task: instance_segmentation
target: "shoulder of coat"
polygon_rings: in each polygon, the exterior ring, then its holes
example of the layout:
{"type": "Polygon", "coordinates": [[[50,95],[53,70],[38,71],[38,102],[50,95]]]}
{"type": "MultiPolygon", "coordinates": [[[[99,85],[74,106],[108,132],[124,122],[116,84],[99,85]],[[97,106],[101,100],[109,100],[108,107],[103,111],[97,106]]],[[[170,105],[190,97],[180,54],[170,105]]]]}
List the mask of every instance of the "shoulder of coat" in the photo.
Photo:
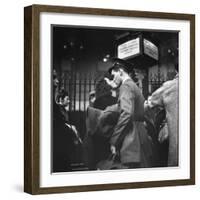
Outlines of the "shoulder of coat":
{"type": "Polygon", "coordinates": [[[178,78],[175,79],[167,81],[164,83],[163,84],[163,88],[164,86],[167,90],[168,89],[177,85],[178,85],[178,78]]]}

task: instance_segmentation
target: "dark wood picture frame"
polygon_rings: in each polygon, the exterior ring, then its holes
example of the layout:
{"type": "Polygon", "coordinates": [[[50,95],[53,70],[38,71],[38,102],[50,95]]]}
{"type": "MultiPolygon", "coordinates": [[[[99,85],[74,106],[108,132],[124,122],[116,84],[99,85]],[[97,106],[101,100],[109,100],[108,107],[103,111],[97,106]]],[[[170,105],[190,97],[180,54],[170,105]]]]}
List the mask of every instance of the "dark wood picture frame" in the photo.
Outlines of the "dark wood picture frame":
{"type": "Polygon", "coordinates": [[[191,14],[163,13],[159,12],[151,12],[119,10],[71,7],[55,6],[44,5],[34,5],[24,8],[24,94],[25,92],[24,101],[24,191],[31,194],[40,194],[55,193],[72,192],[95,191],[101,190],[122,189],[138,188],[157,187],[165,186],[188,185],[195,184],[195,16],[191,14]],[[133,17],[178,20],[186,20],[190,22],[190,178],[181,180],[169,180],[144,182],[122,183],[105,184],[95,185],[66,186],[62,187],[55,187],[41,188],[40,185],[40,162],[39,164],[40,156],[40,148],[39,150],[40,138],[39,136],[40,132],[40,104],[39,100],[40,90],[40,82],[39,78],[40,70],[40,54],[39,49],[40,39],[39,35],[40,23],[40,12],[63,13],[70,13],[95,15],[118,16],[133,17]]]}

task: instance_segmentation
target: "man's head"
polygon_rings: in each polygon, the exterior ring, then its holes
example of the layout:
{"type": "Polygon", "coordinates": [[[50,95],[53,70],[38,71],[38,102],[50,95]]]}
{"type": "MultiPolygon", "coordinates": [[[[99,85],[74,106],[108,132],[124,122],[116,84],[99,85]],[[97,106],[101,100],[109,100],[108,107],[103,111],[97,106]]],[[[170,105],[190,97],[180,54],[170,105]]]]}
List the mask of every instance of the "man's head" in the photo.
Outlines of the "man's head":
{"type": "Polygon", "coordinates": [[[133,71],[133,65],[124,60],[116,58],[114,58],[113,61],[114,64],[113,65],[109,70],[110,74],[113,76],[113,80],[117,86],[121,86],[120,85],[125,78],[133,71]]]}
{"type": "Polygon", "coordinates": [[[123,80],[122,77],[124,72],[123,69],[119,68],[115,69],[114,67],[111,71],[111,75],[113,76],[113,80],[118,88],[118,86],[120,86],[123,80]]]}

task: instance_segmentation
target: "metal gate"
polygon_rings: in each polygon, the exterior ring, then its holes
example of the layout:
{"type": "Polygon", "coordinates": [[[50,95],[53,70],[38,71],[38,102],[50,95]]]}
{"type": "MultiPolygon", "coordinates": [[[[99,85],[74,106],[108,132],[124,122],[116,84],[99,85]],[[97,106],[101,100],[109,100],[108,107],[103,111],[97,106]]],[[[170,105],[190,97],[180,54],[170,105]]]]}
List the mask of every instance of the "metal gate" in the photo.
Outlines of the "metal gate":
{"type": "Polygon", "coordinates": [[[99,72],[89,73],[73,71],[66,71],[63,73],[61,85],[67,91],[68,91],[70,99],[70,106],[69,108],[70,120],[78,129],[80,133],[81,137],[84,137],[86,130],[85,122],[86,116],[86,111],[89,104],[89,93],[94,90],[95,90],[95,85],[98,79],[103,76],[104,72],[99,72]]]}
{"type": "MultiPolygon", "coordinates": [[[[69,114],[70,112],[70,120],[78,129],[80,133],[81,137],[84,137],[86,130],[85,122],[86,116],[86,111],[89,104],[89,93],[95,89],[96,82],[103,76],[105,72],[99,72],[101,71],[91,73],[72,71],[64,71],[64,72],[61,79],[61,87],[63,87],[69,93],[70,101],[69,114]]],[[[148,92],[149,95],[162,85],[165,81],[173,79],[175,75],[175,72],[171,73],[163,74],[158,71],[158,73],[154,74],[149,74],[147,81],[143,84],[147,84],[148,92]]],[[[143,90],[147,87],[143,87],[143,89],[141,90],[143,90]]]]}

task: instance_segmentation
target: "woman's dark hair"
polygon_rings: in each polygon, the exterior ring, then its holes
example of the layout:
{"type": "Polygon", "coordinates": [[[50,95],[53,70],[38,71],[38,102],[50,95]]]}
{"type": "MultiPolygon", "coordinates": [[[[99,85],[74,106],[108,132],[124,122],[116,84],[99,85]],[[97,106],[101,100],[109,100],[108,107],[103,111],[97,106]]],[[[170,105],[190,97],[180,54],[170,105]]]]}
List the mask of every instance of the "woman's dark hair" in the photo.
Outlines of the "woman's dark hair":
{"type": "Polygon", "coordinates": [[[57,97],[58,99],[62,99],[62,100],[67,96],[69,96],[68,92],[63,89],[61,91],[60,89],[58,96],[57,97]]]}
{"type": "Polygon", "coordinates": [[[101,78],[101,79],[97,81],[95,89],[96,93],[96,98],[98,98],[102,96],[112,95],[111,94],[111,86],[109,86],[105,80],[103,79],[105,78],[101,78]]]}

